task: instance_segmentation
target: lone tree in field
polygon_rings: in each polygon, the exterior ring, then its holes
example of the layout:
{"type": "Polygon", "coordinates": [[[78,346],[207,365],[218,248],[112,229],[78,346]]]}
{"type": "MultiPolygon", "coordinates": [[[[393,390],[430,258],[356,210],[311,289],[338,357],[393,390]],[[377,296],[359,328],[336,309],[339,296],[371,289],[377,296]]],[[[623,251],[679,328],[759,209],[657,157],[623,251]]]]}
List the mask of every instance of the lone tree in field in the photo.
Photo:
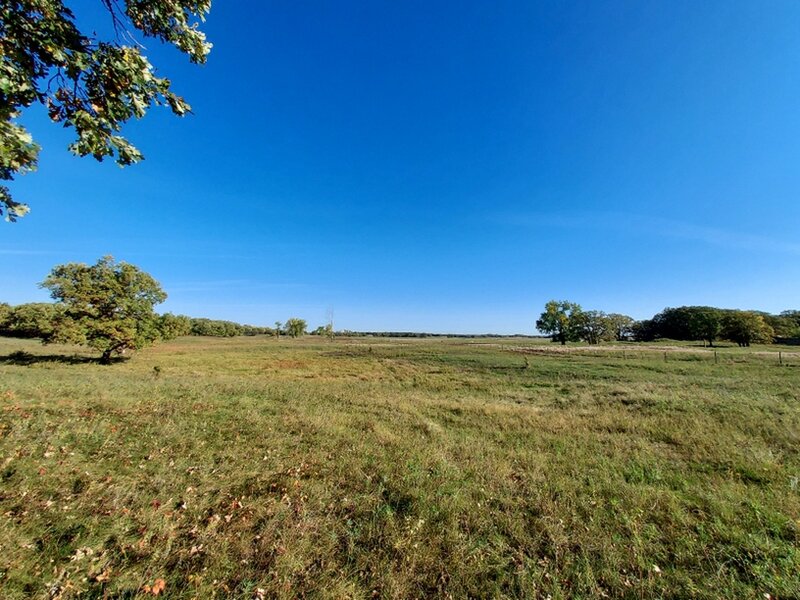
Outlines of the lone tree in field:
{"type": "Polygon", "coordinates": [[[536,322],[536,328],[543,333],[551,336],[553,340],[565,345],[567,341],[574,341],[579,339],[579,327],[581,323],[582,310],[580,305],[566,301],[551,300],[545,305],[545,310],[536,322]]]}
{"type": "Polygon", "coordinates": [[[41,285],[50,290],[51,297],[64,306],[63,317],[54,324],[54,332],[43,341],[87,345],[101,352],[101,362],[108,365],[113,354],[141,348],[160,338],[160,319],[152,307],[164,301],[167,296],[155,279],[133,265],[116,261],[108,255],[91,266],[78,263],[71,263],[55,267],[41,285]]]}
{"type": "Polygon", "coordinates": [[[307,324],[305,320],[298,318],[291,318],[286,321],[285,330],[286,334],[294,338],[300,337],[306,333],[307,328],[307,324]]]}
{"type": "MultiPolygon", "coordinates": [[[[153,66],[142,52],[144,47],[134,39],[133,33],[174,45],[194,63],[204,63],[211,47],[197,27],[210,10],[211,0],[95,0],[106,8],[115,33],[114,40],[101,40],[90,30],[78,30],[75,16],[62,0],[3,0],[0,5],[0,182],[36,169],[39,148],[28,131],[16,121],[22,110],[37,102],[44,105],[52,122],[76,129],[77,138],[68,148],[78,156],[90,155],[99,161],[112,156],[121,167],[143,160],[142,154],[118,132],[130,118],[142,118],[152,105],[166,105],[179,117],[190,111],[190,106],[170,89],[170,80],[156,76],[153,66]]],[[[0,184],[0,211],[9,222],[28,213],[28,206],[13,199],[8,187],[0,184]]]]}

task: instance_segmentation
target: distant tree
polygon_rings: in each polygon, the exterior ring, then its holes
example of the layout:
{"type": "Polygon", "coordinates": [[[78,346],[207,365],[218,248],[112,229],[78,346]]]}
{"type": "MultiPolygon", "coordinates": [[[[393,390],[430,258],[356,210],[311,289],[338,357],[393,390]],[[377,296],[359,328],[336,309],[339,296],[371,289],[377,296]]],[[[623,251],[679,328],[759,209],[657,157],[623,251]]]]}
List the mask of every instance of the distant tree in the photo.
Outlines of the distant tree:
{"type": "Polygon", "coordinates": [[[63,311],[60,307],[50,303],[28,303],[9,308],[6,318],[0,325],[0,335],[23,338],[36,338],[45,339],[52,335],[58,320],[62,318],[63,311]]]}
{"type": "Polygon", "coordinates": [[[275,335],[272,329],[267,327],[263,327],[247,325],[241,325],[242,331],[241,335],[249,336],[264,335],[275,335]]]}
{"type": "Polygon", "coordinates": [[[653,317],[651,324],[653,337],[680,340],[694,340],[707,342],[711,347],[721,331],[723,310],[705,306],[683,306],[676,308],[667,308],[653,317]]]}
{"type": "Polygon", "coordinates": [[[633,336],[634,319],[626,315],[617,313],[613,313],[606,316],[608,324],[614,340],[619,341],[625,341],[630,340],[633,336]]]}
{"type": "Polygon", "coordinates": [[[691,339],[698,339],[708,343],[708,345],[713,347],[713,343],[718,337],[722,328],[722,311],[712,307],[689,307],[690,311],[689,324],[691,339]]]}
{"type": "Polygon", "coordinates": [[[793,322],[795,326],[800,327],[800,310],[786,310],[781,312],[779,316],[783,318],[787,319],[793,322]]]}
{"type": "Polygon", "coordinates": [[[106,256],[91,266],[78,263],[71,263],[55,267],[41,285],[49,290],[51,295],[64,309],[64,318],[57,322],[52,335],[45,338],[44,342],[65,342],[87,345],[101,352],[101,362],[108,364],[113,354],[138,349],[159,339],[159,318],[153,310],[154,306],[164,301],[167,296],[153,277],[128,263],[114,261],[113,257],[106,256]]]}
{"type": "Polygon", "coordinates": [[[165,313],[158,318],[158,325],[159,337],[164,340],[169,340],[184,336],[191,335],[192,331],[192,321],[189,317],[182,315],[174,315],[171,313],[165,313]]]}
{"type": "Polygon", "coordinates": [[[215,337],[232,337],[244,334],[244,327],[237,323],[224,320],[216,320],[205,318],[193,318],[191,321],[191,335],[215,337]]]}
{"type": "Polygon", "coordinates": [[[327,337],[329,339],[333,339],[334,335],[333,327],[331,323],[327,323],[326,325],[321,325],[316,328],[312,331],[312,335],[323,337],[327,337]]]}
{"type": "Polygon", "coordinates": [[[274,325],[275,325],[274,331],[275,333],[276,338],[279,338],[283,328],[283,323],[280,321],[275,321],[274,325]]]}
{"type": "Polygon", "coordinates": [[[772,327],[767,323],[762,315],[749,311],[740,311],[728,311],[722,319],[722,330],[721,334],[724,338],[732,341],[743,347],[748,347],[753,343],[771,343],[775,337],[775,333],[772,327]]]}
{"type": "MultiPolygon", "coordinates": [[[[169,79],[158,77],[132,32],[136,30],[145,36],[173,45],[195,63],[204,63],[211,46],[197,26],[210,10],[211,0],[100,0],[108,11],[116,36],[109,41],[99,40],[92,29],[79,30],[73,13],[62,0],[6,0],[0,4],[0,181],[11,181],[15,175],[36,169],[39,148],[28,131],[16,121],[23,110],[35,103],[42,104],[53,122],[75,129],[78,138],[68,148],[79,156],[91,155],[98,160],[113,156],[121,167],[140,161],[143,157],[135,147],[118,133],[131,118],[142,118],[152,105],[166,105],[177,115],[185,115],[191,108],[182,98],[171,91],[169,79]]],[[[29,207],[12,198],[9,188],[0,184],[0,213],[12,221],[26,213],[29,207]]]]}
{"type": "Polygon", "coordinates": [[[12,312],[11,306],[6,303],[0,303],[0,335],[4,335],[4,333],[9,324],[12,312]]]}
{"type": "Polygon", "coordinates": [[[796,310],[786,310],[777,315],[770,315],[765,313],[761,313],[765,320],[774,330],[775,336],[783,338],[796,338],[800,337],[800,311],[796,310]]]}
{"type": "Polygon", "coordinates": [[[580,305],[566,301],[551,300],[545,306],[545,310],[536,322],[536,328],[541,332],[551,336],[553,341],[557,341],[564,345],[568,341],[574,341],[579,339],[580,316],[582,312],[580,305]]]}
{"type": "Polygon", "coordinates": [[[306,321],[302,319],[298,318],[291,318],[287,320],[285,327],[286,334],[294,338],[300,337],[306,333],[307,325],[306,321]]]}
{"type": "Polygon", "coordinates": [[[696,339],[693,335],[690,324],[690,311],[688,307],[680,307],[678,308],[666,308],[662,311],[654,316],[651,321],[651,327],[654,338],[662,338],[678,340],[691,340],[696,339]]]}
{"type": "Polygon", "coordinates": [[[603,341],[610,341],[614,339],[614,333],[613,326],[607,314],[601,311],[592,310],[577,313],[574,317],[574,328],[578,336],[583,340],[592,345],[598,344],[603,341]]]}
{"type": "Polygon", "coordinates": [[[631,325],[631,333],[634,341],[641,342],[649,342],[655,340],[658,335],[657,323],[652,319],[644,319],[646,320],[636,321],[631,325]]]}

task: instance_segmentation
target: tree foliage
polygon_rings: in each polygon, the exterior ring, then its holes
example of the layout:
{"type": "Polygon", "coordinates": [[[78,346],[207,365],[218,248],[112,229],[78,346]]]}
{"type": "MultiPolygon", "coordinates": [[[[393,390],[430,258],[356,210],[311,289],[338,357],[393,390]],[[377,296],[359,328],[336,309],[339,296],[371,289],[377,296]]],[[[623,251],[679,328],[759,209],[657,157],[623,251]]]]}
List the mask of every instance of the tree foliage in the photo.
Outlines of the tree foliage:
{"type": "Polygon", "coordinates": [[[163,340],[171,340],[178,337],[190,335],[192,331],[192,321],[189,317],[182,315],[175,315],[171,313],[166,313],[158,317],[158,327],[159,337],[163,340]]]}
{"type": "Polygon", "coordinates": [[[566,301],[560,301],[552,300],[545,305],[545,310],[537,321],[536,326],[538,330],[551,336],[553,340],[564,344],[568,341],[584,341],[590,344],[598,344],[602,342],[619,341],[625,341],[632,337],[635,322],[631,317],[617,313],[613,314],[607,314],[603,311],[593,310],[584,311],[579,304],[566,301]]]}
{"type": "Polygon", "coordinates": [[[785,338],[800,338],[800,310],[786,310],[777,315],[773,315],[765,313],[759,313],[765,320],[768,325],[773,328],[776,337],[785,338]]]}
{"type": "Polygon", "coordinates": [[[617,341],[626,341],[632,339],[635,330],[633,330],[635,322],[633,318],[627,315],[616,313],[607,315],[608,324],[613,335],[613,339],[617,341]]]}
{"type": "Polygon", "coordinates": [[[267,327],[260,327],[223,320],[217,320],[205,318],[192,318],[190,321],[190,335],[217,337],[231,337],[243,335],[247,336],[262,335],[273,335],[273,330],[267,327]]]}
{"type": "Polygon", "coordinates": [[[560,342],[563,346],[568,341],[576,341],[580,337],[581,316],[582,310],[580,305],[567,301],[550,300],[545,306],[545,310],[536,322],[536,328],[543,333],[552,336],[553,340],[560,342]]]}
{"type": "Polygon", "coordinates": [[[576,336],[580,339],[592,345],[607,341],[611,341],[615,339],[614,327],[608,315],[601,311],[591,310],[578,313],[574,316],[575,322],[574,327],[576,336]]]}
{"type": "Polygon", "coordinates": [[[640,329],[638,338],[642,341],[648,341],[658,338],[693,341],[702,341],[713,346],[714,341],[719,337],[722,327],[722,320],[725,310],[706,306],[683,306],[676,308],[667,308],[656,315],[640,329]]]}
{"type": "Polygon", "coordinates": [[[729,311],[722,317],[722,336],[727,339],[736,343],[742,347],[747,347],[754,343],[770,343],[776,335],[773,328],[767,323],[762,315],[751,311],[740,311],[729,311]]]}
{"type": "Polygon", "coordinates": [[[307,324],[305,320],[298,318],[291,318],[286,321],[285,330],[286,334],[294,338],[300,337],[306,333],[307,328],[307,324]]]}
{"type": "Polygon", "coordinates": [[[327,324],[319,326],[311,332],[311,335],[319,336],[328,338],[329,340],[333,340],[336,334],[335,333],[332,323],[327,323],[327,324]]]}
{"type": "Polygon", "coordinates": [[[14,307],[6,305],[0,306],[0,335],[23,338],[46,338],[52,335],[57,321],[62,317],[63,311],[62,307],[49,303],[37,303],[22,304],[14,307]]]}
{"type": "MultiPolygon", "coordinates": [[[[155,70],[132,35],[133,31],[175,46],[195,63],[204,63],[211,47],[198,27],[210,10],[211,0],[98,0],[107,8],[116,36],[110,41],[78,29],[74,12],[61,0],[5,0],[0,5],[0,180],[7,181],[36,168],[39,148],[28,131],[16,121],[23,110],[36,102],[44,105],[52,121],[75,130],[76,139],[68,148],[78,156],[90,155],[99,161],[112,156],[121,167],[137,162],[144,156],[119,132],[129,119],[143,117],[152,105],[166,105],[179,117],[191,110],[186,101],[171,90],[171,81],[155,75],[155,70]]],[[[12,221],[27,213],[29,207],[13,198],[7,186],[0,184],[0,213],[12,221]]]]}
{"type": "Polygon", "coordinates": [[[651,319],[638,322],[633,325],[634,338],[638,341],[652,341],[658,339],[669,339],[691,341],[702,341],[712,346],[718,338],[732,341],[742,346],[748,346],[752,343],[770,343],[778,337],[791,338],[800,335],[800,328],[796,327],[791,317],[792,311],[785,311],[779,315],[773,315],[751,311],[743,311],[701,306],[685,306],[676,308],[666,308],[651,319]]]}
{"type": "Polygon", "coordinates": [[[9,304],[0,302],[0,335],[4,330],[9,325],[12,312],[12,308],[9,304]]]}
{"type": "Polygon", "coordinates": [[[78,263],[71,263],[55,267],[41,285],[51,292],[51,297],[63,306],[63,317],[56,321],[51,335],[45,337],[44,342],[60,342],[87,345],[101,352],[103,362],[109,362],[113,354],[138,349],[159,339],[159,319],[152,308],[167,297],[156,280],[133,265],[122,262],[117,263],[108,255],[91,266],[78,263]]]}

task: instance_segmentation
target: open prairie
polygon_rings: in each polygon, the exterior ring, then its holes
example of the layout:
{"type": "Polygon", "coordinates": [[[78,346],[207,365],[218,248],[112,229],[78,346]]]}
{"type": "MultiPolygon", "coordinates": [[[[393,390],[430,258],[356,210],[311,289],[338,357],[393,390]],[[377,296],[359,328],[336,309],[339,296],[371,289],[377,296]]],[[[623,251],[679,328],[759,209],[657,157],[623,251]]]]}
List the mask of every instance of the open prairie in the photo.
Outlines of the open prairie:
{"type": "Polygon", "coordinates": [[[774,351],[722,349],[716,364],[711,352],[669,352],[614,348],[614,352],[551,352],[545,343],[520,353],[532,340],[273,339],[264,337],[222,339],[185,338],[144,350],[130,360],[103,367],[68,348],[0,338],[0,586],[2,598],[407,598],[800,598],[800,359],[791,355],[780,365],[774,351]]]}

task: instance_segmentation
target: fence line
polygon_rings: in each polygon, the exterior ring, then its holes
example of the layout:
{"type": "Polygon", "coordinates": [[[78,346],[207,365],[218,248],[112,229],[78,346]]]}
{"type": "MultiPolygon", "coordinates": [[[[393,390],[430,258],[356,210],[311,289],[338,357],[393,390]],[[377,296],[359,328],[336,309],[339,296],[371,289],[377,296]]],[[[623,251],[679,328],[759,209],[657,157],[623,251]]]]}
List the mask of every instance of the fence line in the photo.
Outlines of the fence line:
{"type": "Polygon", "coordinates": [[[733,348],[729,350],[720,348],[653,347],[609,346],[517,346],[498,344],[502,349],[527,355],[560,356],[567,358],[571,356],[580,357],[615,358],[622,360],[656,360],[661,359],[665,362],[694,361],[707,361],[716,364],[747,363],[756,364],[774,364],[780,366],[800,366],[800,352],[778,350],[770,351],[733,348]]]}

